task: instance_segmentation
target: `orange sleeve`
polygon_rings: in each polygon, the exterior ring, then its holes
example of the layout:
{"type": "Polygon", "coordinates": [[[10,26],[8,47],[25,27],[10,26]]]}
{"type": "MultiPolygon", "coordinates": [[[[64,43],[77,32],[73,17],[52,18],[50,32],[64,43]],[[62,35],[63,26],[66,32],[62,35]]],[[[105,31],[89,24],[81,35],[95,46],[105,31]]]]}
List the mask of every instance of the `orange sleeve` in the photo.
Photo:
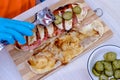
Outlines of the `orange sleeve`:
{"type": "Polygon", "coordinates": [[[35,0],[0,0],[0,17],[8,18],[12,18],[27,10],[32,7],[35,6],[35,2],[36,4],[35,0]]]}

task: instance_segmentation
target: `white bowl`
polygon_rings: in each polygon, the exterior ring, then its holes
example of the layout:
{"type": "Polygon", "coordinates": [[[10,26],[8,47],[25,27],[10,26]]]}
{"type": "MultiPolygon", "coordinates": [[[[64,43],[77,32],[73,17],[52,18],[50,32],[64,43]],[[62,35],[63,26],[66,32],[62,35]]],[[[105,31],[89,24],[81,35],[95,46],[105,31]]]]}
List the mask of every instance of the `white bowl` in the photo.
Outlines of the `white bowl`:
{"type": "Polygon", "coordinates": [[[88,59],[87,66],[88,72],[92,80],[99,80],[99,78],[95,76],[92,72],[92,69],[95,63],[100,60],[104,60],[104,59],[103,55],[108,52],[115,52],[117,55],[117,59],[120,59],[120,47],[115,45],[105,45],[100,47],[99,47],[94,50],[91,54],[88,59]]]}

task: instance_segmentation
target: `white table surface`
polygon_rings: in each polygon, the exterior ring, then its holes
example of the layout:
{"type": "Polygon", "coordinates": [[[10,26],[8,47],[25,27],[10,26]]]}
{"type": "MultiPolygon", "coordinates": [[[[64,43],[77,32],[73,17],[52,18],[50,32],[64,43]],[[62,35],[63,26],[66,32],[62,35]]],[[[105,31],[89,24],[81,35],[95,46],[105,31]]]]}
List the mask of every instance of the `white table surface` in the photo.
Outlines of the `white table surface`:
{"type": "MultiPolygon", "coordinates": [[[[103,44],[99,45],[99,46],[108,44],[112,44],[120,46],[120,19],[120,0],[85,0],[90,6],[93,10],[97,8],[101,8],[102,9],[104,14],[103,15],[101,18],[106,24],[110,27],[114,34],[112,38],[104,42],[103,44]]],[[[69,64],[52,75],[45,79],[46,80],[91,80],[88,73],[87,68],[87,61],[89,56],[94,49],[92,50],[84,55],[83,55],[75,61],[69,64]]],[[[32,15],[36,12],[37,12],[37,9],[36,8],[40,6],[38,4],[38,6],[33,8],[33,9],[30,10],[25,12],[25,14],[22,14],[14,18],[14,19],[25,20],[23,19],[27,18],[32,15]],[[25,15],[27,13],[29,13],[28,12],[32,14],[27,15],[29,14],[25,15]]],[[[58,0],[47,0],[43,3],[41,4],[47,4],[48,7],[57,1],[60,1],[58,0]]],[[[41,6],[44,7],[47,5],[43,5],[45,6],[41,6]]]]}

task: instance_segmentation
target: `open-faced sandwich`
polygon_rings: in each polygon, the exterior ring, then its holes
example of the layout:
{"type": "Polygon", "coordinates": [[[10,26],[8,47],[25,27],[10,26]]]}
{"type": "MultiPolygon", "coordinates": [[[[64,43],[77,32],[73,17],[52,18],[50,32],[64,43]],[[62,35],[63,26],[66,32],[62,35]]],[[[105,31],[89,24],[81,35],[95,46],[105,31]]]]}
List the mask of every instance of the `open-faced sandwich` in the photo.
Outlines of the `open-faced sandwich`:
{"type": "Polygon", "coordinates": [[[27,61],[32,71],[36,73],[41,74],[48,72],[62,65],[64,65],[70,62],[73,58],[77,56],[81,53],[92,44],[102,37],[101,36],[104,34],[104,27],[101,21],[97,20],[90,21],[92,22],[90,23],[85,25],[81,25],[82,22],[86,17],[88,13],[89,7],[84,3],[72,3],[58,8],[53,11],[54,16],[55,14],[56,19],[52,24],[47,27],[42,27],[44,26],[38,25],[34,30],[33,29],[34,35],[30,37],[25,37],[27,42],[25,45],[20,45],[19,43],[15,43],[18,48],[26,51],[27,50],[31,50],[35,49],[34,52],[34,53],[27,61]]]}

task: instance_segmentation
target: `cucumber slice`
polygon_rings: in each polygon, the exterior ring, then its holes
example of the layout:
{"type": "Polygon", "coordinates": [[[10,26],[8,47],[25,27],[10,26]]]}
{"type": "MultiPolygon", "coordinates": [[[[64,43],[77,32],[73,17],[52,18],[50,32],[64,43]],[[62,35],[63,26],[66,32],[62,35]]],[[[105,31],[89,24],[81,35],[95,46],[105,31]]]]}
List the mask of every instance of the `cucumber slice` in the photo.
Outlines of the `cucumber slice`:
{"type": "Polygon", "coordinates": [[[82,10],[79,6],[75,6],[73,9],[73,12],[77,14],[80,14],[82,10]]]}
{"type": "Polygon", "coordinates": [[[63,14],[63,18],[66,20],[68,20],[72,19],[72,12],[71,11],[67,11],[63,14]]]}
{"type": "Polygon", "coordinates": [[[62,17],[58,15],[55,15],[55,19],[54,23],[57,25],[61,23],[62,23],[62,17]]]}

